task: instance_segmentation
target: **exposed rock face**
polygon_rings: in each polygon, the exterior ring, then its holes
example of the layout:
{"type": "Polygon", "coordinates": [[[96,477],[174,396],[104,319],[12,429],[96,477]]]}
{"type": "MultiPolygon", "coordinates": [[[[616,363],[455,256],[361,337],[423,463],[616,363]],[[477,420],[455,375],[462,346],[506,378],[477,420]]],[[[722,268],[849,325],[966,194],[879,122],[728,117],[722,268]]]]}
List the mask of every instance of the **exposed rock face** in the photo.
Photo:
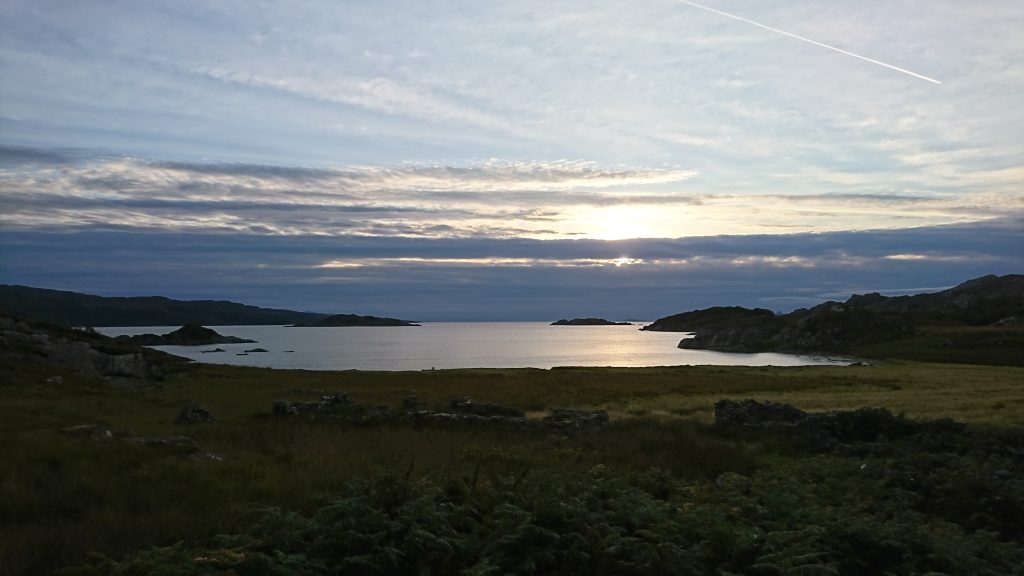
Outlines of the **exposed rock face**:
{"type": "Polygon", "coordinates": [[[400,423],[419,425],[431,424],[440,425],[500,425],[548,431],[569,435],[600,429],[608,423],[608,414],[604,411],[586,411],[567,409],[555,409],[540,421],[526,418],[525,412],[517,408],[488,403],[478,404],[467,398],[451,401],[446,409],[438,410],[422,409],[416,397],[404,398],[402,410],[392,411],[384,406],[373,406],[354,403],[345,393],[323,395],[319,401],[301,401],[275,400],[272,405],[272,414],[279,417],[298,416],[319,419],[337,419],[359,424],[400,423]]]}
{"type": "Polygon", "coordinates": [[[600,318],[576,318],[571,320],[565,319],[561,319],[550,324],[556,326],[584,326],[607,325],[631,325],[631,322],[616,322],[600,318]]]}
{"type": "Polygon", "coordinates": [[[71,330],[53,326],[48,327],[33,323],[0,316],[0,355],[16,362],[30,362],[56,364],[63,368],[87,375],[121,379],[142,380],[161,377],[163,372],[158,361],[185,361],[180,358],[158,352],[125,345],[93,332],[71,330]]]}
{"type": "Polygon", "coordinates": [[[191,346],[236,343],[255,343],[255,341],[231,336],[224,336],[211,329],[207,328],[195,323],[189,323],[179,329],[163,335],[149,334],[130,336],[117,336],[117,340],[143,346],[155,346],[168,345],[191,346]]]}
{"type": "Polygon", "coordinates": [[[678,348],[685,349],[704,349],[724,352],[745,353],[758,352],[766,349],[766,343],[774,333],[770,330],[759,327],[737,327],[718,330],[698,330],[693,337],[684,339],[679,342],[678,348]]]}
{"type": "Polygon", "coordinates": [[[295,324],[291,327],[344,327],[367,326],[421,326],[413,322],[393,318],[370,316],[365,316],[350,314],[336,314],[317,321],[307,323],[295,324]]]}

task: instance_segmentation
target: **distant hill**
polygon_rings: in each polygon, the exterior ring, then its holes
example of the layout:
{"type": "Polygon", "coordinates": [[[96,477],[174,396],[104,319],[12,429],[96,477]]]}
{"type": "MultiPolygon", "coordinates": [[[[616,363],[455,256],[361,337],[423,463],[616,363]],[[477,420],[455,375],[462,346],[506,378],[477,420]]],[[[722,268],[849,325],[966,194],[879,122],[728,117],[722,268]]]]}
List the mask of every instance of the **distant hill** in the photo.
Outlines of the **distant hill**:
{"type": "Polygon", "coordinates": [[[375,326],[381,327],[386,326],[421,326],[412,322],[393,318],[347,314],[337,314],[306,323],[297,323],[291,327],[342,327],[375,326]]]}
{"type": "Polygon", "coordinates": [[[191,323],[208,325],[279,325],[314,322],[328,315],[322,314],[263,308],[226,301],[181,301],[158,296],[140,297],[104,297],[79,293],[14,285],[0,285],[0,311],[16,317],[50,322],[68,326],[179,326],[191,323]]]}
{"type": "Polygon", "coordinates": [[[881,314],[897,314],[922,324],[959,324],[973,326],[986,326],[1002,321],[1024,323],[1024,275],[989,275],[967,281],[953,288],[941,292],[892,297],[883,296],[877,293],[854,295],[846,301],[847,305],[865,309],[881,314]]]}
{"type": "Polygon", "coordinates": [[[990,275],[965,282],[946,291],[908,296],[888,297],[876,293],[852,296],[845,302],[829,301],[814,307],[777,315],[767,310],[736,307],[699,310],[668,316],[642,329],[658,331],[695,332],[694,337],[682,340],[678,347],[729,352],[785,352],[794,353],[827,352],[953,361],[1024,365],[1024,275],[990,275]]]}

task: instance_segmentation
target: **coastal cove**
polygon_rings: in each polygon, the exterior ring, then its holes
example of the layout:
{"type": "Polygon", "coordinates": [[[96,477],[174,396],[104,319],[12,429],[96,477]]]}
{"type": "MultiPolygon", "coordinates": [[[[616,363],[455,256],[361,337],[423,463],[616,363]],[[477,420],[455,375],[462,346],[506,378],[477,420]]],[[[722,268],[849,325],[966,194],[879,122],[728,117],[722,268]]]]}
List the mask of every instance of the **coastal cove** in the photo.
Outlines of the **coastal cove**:
{"type": "MultiPolygon", "coordinates": [[[[695,365],[797,366],[801,365],[846,364],[847,360],[811,355],[792,355],[772,353],[738,354],[676,348],[684,333],[640,331],[638,326],[552,326],[544,322],[428,322],[419,327],[326,327],[311,329],[276,326],[209,326],[221,334],[253,340],[259,344],[222,344],[215,346],[157,346],[153,348],[200,362],[274,368],[320,370],[383,370],[387,371],[465,368],[550,368],[560,366],[603,366],[630,367],[695,365]],[[258,346],[266,352],[244,354],[258,346]],[[223,352],[207,352],[219,348],[223,352]]],[[[112,336],[170,332],[178,326],[151,326],[147,327],[109,327],[97,329],[104,335],[112,336]]]]}

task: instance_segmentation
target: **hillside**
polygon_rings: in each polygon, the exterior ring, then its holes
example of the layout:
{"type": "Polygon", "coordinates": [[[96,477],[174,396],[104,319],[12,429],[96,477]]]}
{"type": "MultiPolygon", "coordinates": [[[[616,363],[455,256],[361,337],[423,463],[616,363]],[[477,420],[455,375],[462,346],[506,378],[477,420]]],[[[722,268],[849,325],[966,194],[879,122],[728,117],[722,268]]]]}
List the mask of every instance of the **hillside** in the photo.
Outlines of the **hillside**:
{"type": "Polygon", "coordinates": [[[68,326],[179,326],[194,322],[206,325],[279,325],[313,322],[327,316],[323,314],[264,308],[225,301],[181,301],[158,296],[140,297],[104,297],[79,293],[14,285],[0,285],[0,311],[16,317],[45,321],[68,326]]]}
{"type": "Polygon", "coordinates": [[[631,322],[616,322],[601,318],[596,318],[590,317],[587,318],[561,319],[550,324],[554,326],[597,326],[620,325],[631,325],[631,322]]]}
{"type": "Polygon", "coordinates": [[[640,328],[646,331],[681,332],[694,332],[698,330],[715,330],[728,328],[773,325],[776,321],[776,316],[772,311],[760,308],[751,309],[736,306],[732,307],[714,307],[677,314],[659,319],[647,326],[640,328]]]}
{"type": "Polygon", "coordinates": [[[302,323],[298,323],[290,327],[377,327],[418,326],[420,325],[409,321],[385,317],[369,316],[349,314],[337,314],[318,319],[312,322],[302,323]]]}
{"type": "Polygon", "coordinates": [[[846,302],[826,302],[815,307],[778,315],[762,309],[712,308],[673,315],[658,320],[643,329],[664,331],[695,332],[694,336],[678,343],[680,348],[736,352],[837,353],[975,363],[1024,365],[1024,331],[1021,327],[1024,320],[1024,275],[994,276],[990,275],[965,282],[949,290],[910,296],[888,297],[877,293],[851,296],[846,302]]]}

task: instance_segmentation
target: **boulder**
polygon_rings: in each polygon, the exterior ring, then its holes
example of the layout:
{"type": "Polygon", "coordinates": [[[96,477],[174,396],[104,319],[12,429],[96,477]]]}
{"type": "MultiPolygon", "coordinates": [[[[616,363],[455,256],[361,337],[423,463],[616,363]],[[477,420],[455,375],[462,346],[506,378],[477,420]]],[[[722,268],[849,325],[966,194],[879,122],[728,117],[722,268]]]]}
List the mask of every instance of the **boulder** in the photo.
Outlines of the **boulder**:
{"type": "Polygon", "coordinates": [[[549,415],[544,417],[541,422],[547,427],[557,431],[569,434],[573,434],[584,431],[590,431],[602,428],[610,421],[607,412],[602,410],[596,411],[590,411],[562,408],[554,408],[549,415]]]}
{"type": "Polygon", "coordinates": [[[452,412],[466,415],[466,414],[484,417],[525,418],[525,412],[521,409],[489,403],[479,404],[474,403],[470,398],[466,397],[458,400],[451,400],[450,407],[452,412]]]}
{"type": "Polygon", "coordinates": [[[175,424],[181,424],[186,425],[190,424],[209,423],[216,421],[209,410],[205,407],[195,403],[190,403],[182,408],[175,420],[175,424]]]}

